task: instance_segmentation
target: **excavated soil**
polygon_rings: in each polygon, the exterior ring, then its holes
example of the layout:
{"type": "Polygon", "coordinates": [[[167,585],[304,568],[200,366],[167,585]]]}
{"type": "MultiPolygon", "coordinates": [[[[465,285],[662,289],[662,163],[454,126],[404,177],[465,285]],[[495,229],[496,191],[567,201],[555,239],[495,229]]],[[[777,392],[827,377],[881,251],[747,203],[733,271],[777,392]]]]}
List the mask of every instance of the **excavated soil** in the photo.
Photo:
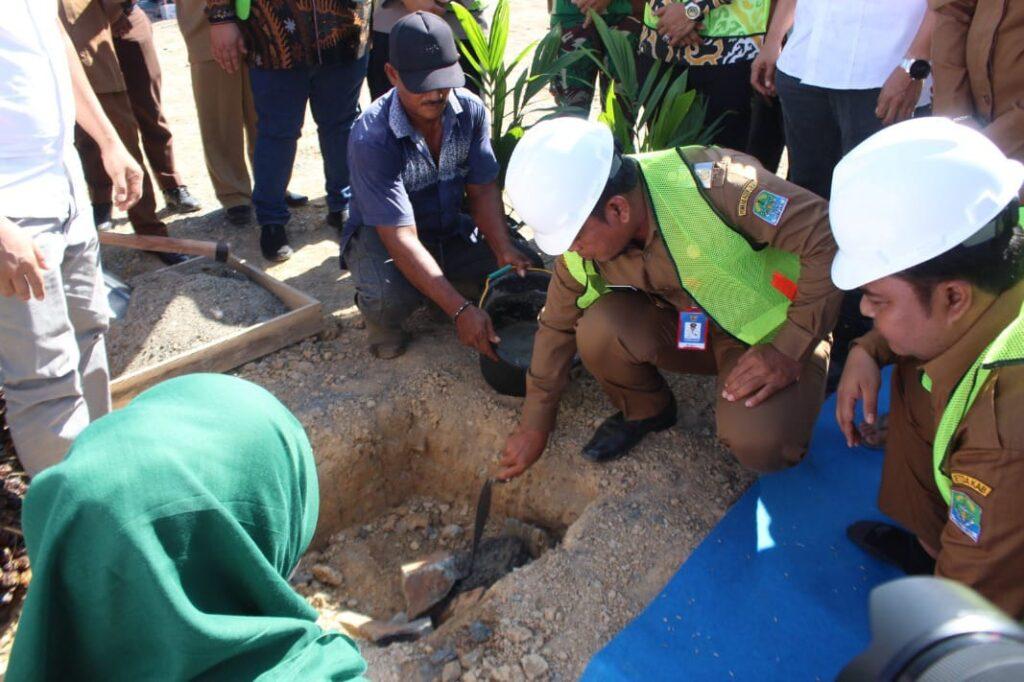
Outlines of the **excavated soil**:
{"type": "MultiPolygon", "coordinates": [[[[316,559],[334,564],[344,577],[341,585],[320,589],[311,580],[298,588],[321,610],[327,626],[344,603],[389,619],[401,605],[395,594],[395,566],[433,548],[465,546],[475,499],[518,415],[521,400],[496,395],[481,379],[476,354],[460,346],[450,326],[418,313],[411,322],[413,341],[406,355],[389,362],[369,355],[349,276],[337,268],[337,234],[324,223],[323,176],[314,123],[307,119],[289,187],[312,197],[309,206],[295,210],[288,228],[295,256],[283,264],[270,264],[260,259],[257,229],[228,226],[207,179],[195,119],[184,45],[174,22],[161,22],[153,27],[164,73],[164,100],[179,166],[191,190],[205,203],[201,213],[167,219],[172,236],[230,241],[233,252],[324,302],[325,333],[239,368],[236,374],[266,387],[294,411],[308,431],[317,458],[322,508],[317,533],[303,569],[316,559]],[[425,528],[418,519],[399,532],[399,520],[419,513],[429,517],[425,528]],[[463,534],[446,539],[445,527],[459,525],[463,534]],[[362,588],[372,582],[381,583],[378,593],[362,588]]],[[[752,480],[714,440],[711,379],[674,376],[669,380],[681,407],[676,427],[648,438],[628,457],[602,467],[585,462],[578,453],[599,422],[612,411],[594,380],[581,371],[569,385],[547,453],[525,476],[494,489],[491,535],[501,533],[507,518],[545,529],[560,543],[498,580],[480,599],[420,642],[361,647],[375,681],[577,679],[590,657],[647,604],[752,480]]],[[[515,54],[547,29],[545,3],[513,1],[509,53],[515,54]]],[[[121,249],[103,248],[104,265],[125,279],[160,268],[154,257],[121,249]]]]}

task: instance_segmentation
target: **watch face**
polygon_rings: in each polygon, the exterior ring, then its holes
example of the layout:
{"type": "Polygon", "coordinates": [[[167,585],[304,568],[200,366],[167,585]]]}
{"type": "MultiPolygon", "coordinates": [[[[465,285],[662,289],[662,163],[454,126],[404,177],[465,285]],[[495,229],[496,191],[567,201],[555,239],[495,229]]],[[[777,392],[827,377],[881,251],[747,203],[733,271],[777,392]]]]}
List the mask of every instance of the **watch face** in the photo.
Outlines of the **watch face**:
{"type": "Polygon", "coordinates": [[[927,60],[919,59],[913,62],[910,67],[909,74],[914,80],[922,80],[928,77],[931,71],[930,63],[927,60]]]}
{"type": "Polygon", "coordinates": [[[689,4],[685,6],[685,14],[690,21],[695,21],[700,18],[702,13],[700,7],[695,4],[689,4]]]}

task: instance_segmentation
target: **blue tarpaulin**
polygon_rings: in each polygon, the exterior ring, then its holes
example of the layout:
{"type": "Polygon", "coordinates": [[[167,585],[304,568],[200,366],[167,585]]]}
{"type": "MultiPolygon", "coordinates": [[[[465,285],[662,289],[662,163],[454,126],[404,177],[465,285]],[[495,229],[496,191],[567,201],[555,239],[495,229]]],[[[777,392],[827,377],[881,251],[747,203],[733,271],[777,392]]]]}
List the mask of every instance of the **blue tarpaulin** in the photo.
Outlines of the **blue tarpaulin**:
{"type": "MultiPolygon", "coordinates": [[[[588,682],[611,680],[800,680],[833,679],[844,665],[868,645],[868,595],[872,588],[901,574],[867,556],[845,537],[845,527],[859,519],[885,519],[876,506],[883,453],[860,448],[848,449],[834,419],[834,395],[823,407],[808,456],[798,467],[761,477],[728,512],[648,607],[591,660],[582,679],[588,682]]],[[[887,408],[887,390],[881,398],[880,412],[887,408]]]]}

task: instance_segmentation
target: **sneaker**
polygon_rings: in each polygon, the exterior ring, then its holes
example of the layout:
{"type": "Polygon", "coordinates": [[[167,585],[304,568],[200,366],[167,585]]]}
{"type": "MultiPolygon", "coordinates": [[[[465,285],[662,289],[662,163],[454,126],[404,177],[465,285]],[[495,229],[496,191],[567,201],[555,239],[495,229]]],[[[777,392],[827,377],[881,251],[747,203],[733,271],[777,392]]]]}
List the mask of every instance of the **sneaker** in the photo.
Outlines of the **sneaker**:
{"type": "Polygon", "coordinates": [[[287,260],[293,255],[293,251],[288,242],[287,234],[284,225],[269,225],[261,226],[260,245],[262,254],[268,260],[275,262],[282,262],[287,260]]]}
{"type": "Polygon", "coordinates": [[[293,192],[289,190],[286,190],[285,195],[285,203],[290,207],[299,207],[308,204],[309,200],[307,196],[293,192]]]}
{"type": "Polygon", "coordinates": [[[191,195],[186,186],[183,185],[163,192],[167,206],[167,208],[176,213],[189,213],[198,211],[202,208],[201,204],[195,197],[191,195]]]}
{"type": "Polygon", "coordinates": [[[349,216],[349,210],[347,207],[338,211],[332,211],[327,214],[326,219],[327,224],[333,227],[339,231],[343,229],[345,224],[348,220],[349,216]]]}
{"type": "Polygon", "coordinates": [[[252,222],[252,207],[246,204],[229,207],[225,210],[226,218],[230,224],[241,227],[250,225],[252,222]]]}
{"type": "Polygon", "coordinates": [[[97,230],[102,231],[108,231],[113,229],[112,216],[112,203],[101,203],[92,205],[94,220],[97,230]]]}
{"type": "Polygon", "coordinates": [[[619,412],[605,420],[598,428],[594,435],[581,451],[585,459],[598,463],[618,459],[626,454],[649,433],[668,429],[677,422],[677,409],[675,400],[673,395],[668,405],[658,414],[650,418],[639,420],[625,420],[623,414],[619,412]]]}
{"type": "Polygon", "coordinates": [[[847,537],[861,549],[870,555],[886,563],[896,566],[909,575],[932,575],[935,569],[935,561],[922,547],[916,536],[905,530],[890,524],[873,521],[857,521],[846,529],[847,537]]]}

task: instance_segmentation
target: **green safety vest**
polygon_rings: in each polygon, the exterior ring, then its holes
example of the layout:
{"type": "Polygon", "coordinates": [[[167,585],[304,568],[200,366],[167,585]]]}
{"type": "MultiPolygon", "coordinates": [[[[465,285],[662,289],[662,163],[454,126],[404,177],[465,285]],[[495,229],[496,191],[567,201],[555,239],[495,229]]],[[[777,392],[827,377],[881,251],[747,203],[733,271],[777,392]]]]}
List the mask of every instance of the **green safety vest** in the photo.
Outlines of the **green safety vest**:
{"type": "MultiPolygon", "coordinates": [[[[722,5],[708,12],[703,21],[704,27],[698,34],[706,38],[738,38],[766,34],[768,27],[770,12],[770,0],[734,0],[730,3],[722,5]]],[[[659,18],[653,14],[651,2],[647,1],[644,11],[644,23],[648,28],[657,29],[659,18]]],[[[669,1],[687,2],[690,0],[670,0],[669,1]]]]}
{"type": "MultiPolygon", "coordinates": [[[[705,196],[703,187],[679,148],[635,155],[650,193],[659,232],[674,263],[681,286],[722,329],[750,346],[770,341],[786,318],[800,272],[799,256],[772,247],[754,248],[747,239],[726,222],[705,196]]],[[[586,261],[573,251],[562,255],[568,271],[586,290],[577,298],[577,306],[584,310],[609,289],[592,261],[586,261]]]]}
{"type": "MultiPolygon", "coordinates": [[[[933,448],[933,459],[934,477],[937,487],[947,504],[950,503],[952,482],[945,470],[945,466],[950,446],[961,422],[986,384],[993,370],[1003,366],[1024,363],[1024,306],[1019,316],[1004,329],[971,366],[959,382],[951,395],[937,427],[933,448]]],[[[929,392],[932,384],[927,375],[922,375],[922,383],[929,392]]]]}

